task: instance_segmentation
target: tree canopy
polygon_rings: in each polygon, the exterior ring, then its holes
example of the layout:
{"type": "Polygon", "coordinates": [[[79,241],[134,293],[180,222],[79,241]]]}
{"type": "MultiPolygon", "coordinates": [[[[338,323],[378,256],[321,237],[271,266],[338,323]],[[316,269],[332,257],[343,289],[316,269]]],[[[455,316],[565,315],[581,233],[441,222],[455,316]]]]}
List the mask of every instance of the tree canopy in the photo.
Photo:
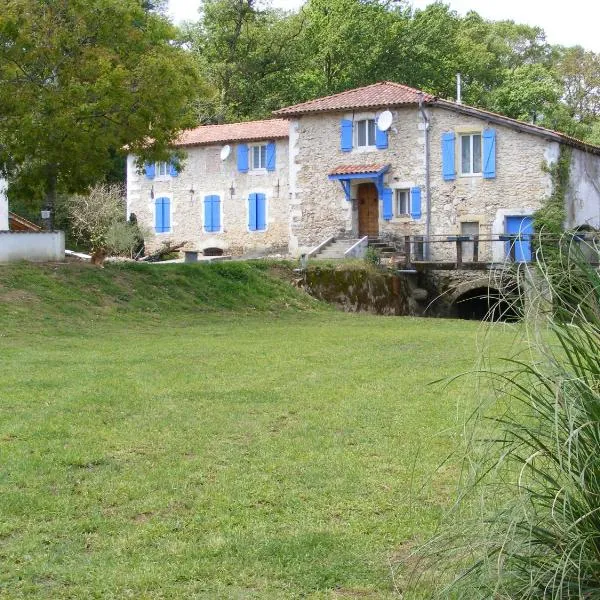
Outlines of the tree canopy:
{"type": "Polygon", "coordinates": [[[442,2],[435,2],[420,10],[414,10],[408,0],[309,0],[296,12],[278,12],[259,0],[204,0],[198,22],[187,25],[186,34],[202,77],[210,87],[212,99],[197,116],[202,123],[266,117],[278,107],[382,80],[402,82],[442,97],[453,98],[456,92],[455,77],[460,72],[463,79],[463,100],[470,104],[557,129],[585,138],[597,137],[600,100],[600,56],[582,48],[565,48],[548,44],[542,28],[506,21],[489,21],[472,11],[462,16],[442,2]]]}
{"type": "Polygon", "coordinates": [[[79,192],[98,181],[123,180],[122,158],[125,148],[144,158],[167,159],[170,143],[183,127],[269,117],[273,109],[383,80],[399,81],[447,99],[455,97],[455,74],[462,73],[464,102],[555,129],[593,142],[600,140],[600,55],[578,47],[566,48],[549,44],[542,29],[509,21],[489,21],[472,11],[462,16],[441,1],[415,11],[408,0],[308,0],[299,10],[287,12],[271,8],[267,0],[203,0],[198,20],[176,29],[165,16],[166,0],[6,0],[0,18],[0,164],[10,180],[10,197],[44,198],[51,204],[55,192],[79,192]]]}
{"type": "Polygon", "coordinates": [[[194,123],[190,110],[198,75],[190,56],[177,41],[178,31],[156,9],[161,3],[143,3],[139,0],[6,0],[0,15],[0,161],[12,192],[29,198],[32,203],[44,197],[50,208],[57,192],[78,192],[104,177],[113,165],[115,155],[127,148],[141,155],[166,157],[170,141],[181,129],[194,123]]]}

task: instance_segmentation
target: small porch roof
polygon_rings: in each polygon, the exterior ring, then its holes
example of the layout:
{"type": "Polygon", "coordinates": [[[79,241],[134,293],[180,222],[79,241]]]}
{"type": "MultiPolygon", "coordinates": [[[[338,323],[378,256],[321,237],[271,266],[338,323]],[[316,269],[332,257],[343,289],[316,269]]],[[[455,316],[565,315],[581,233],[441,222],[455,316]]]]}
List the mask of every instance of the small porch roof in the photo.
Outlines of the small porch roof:
{"type": "Polygon", "coordinates": [[[351,180],[356,179],[366,179],[374,181],[378,191],[380,198],[383,190],[383,176],[390,169],[390,164],[371,164],[369,165],[341,165],[332,170],[328,175],[328,179],[340,181],[348,201],[351,201],[351,180]]]}

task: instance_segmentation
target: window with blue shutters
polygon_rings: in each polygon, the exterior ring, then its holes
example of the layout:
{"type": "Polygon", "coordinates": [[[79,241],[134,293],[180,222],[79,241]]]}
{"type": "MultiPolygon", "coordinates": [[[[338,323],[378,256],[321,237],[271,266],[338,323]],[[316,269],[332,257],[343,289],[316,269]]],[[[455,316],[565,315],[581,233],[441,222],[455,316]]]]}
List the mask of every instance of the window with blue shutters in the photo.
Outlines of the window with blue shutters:
{"type": "Polygon", "coordinates": [[[248,202],[248,227],[250,231],[262,231],[266,230],[266,196],[262,193],[253,193],[249,195],[248,202]]]}
{"type": "Polygon", "coordinates": [[[166,233],[171,231],[170,220],[170,199],[166,197],[155,198],[155,229],[156,233],[166,233]]]}
{"type": "Polygon", "coordinates": [[[204,230],[208,233],[215,233],[221,231],[221,206],[220,197],[217,195],[209,195],[204,197],[204,230]]]}
{"type": "Polygon", "coordinates": [[[145,174],[148,179],[154,179],[156,178],[165,179],[169,177],[178,177],[179,172],[174,163],[173,162],[159,161],[161,162],[145,163],[144,168],[145,174]]]}

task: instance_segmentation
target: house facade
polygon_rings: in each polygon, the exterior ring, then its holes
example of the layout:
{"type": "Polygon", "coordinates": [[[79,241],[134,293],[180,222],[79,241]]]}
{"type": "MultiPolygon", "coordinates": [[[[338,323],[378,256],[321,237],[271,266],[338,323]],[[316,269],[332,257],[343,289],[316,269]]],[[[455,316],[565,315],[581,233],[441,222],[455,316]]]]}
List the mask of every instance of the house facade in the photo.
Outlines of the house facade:
{"type": "MultiPolygon", "coordinates": [[[[449,259],[455,252],[447,237],[462,235],[479,235],[479,260],[503,261],[507,246],[496,239],[503,233],[532,232],[532,217],[554,190],[550,168],[559,160],[562,145],[570,149],[571,165],[566,197],[567,227],[586,226],[600,227],[600,149],[548,130],[474,108],[436,98],[399,84],[385,82],[282,109],[274,113],[290,120],[290,250],[294,253],[304,252],[329,236],[387,236],[402,240],[406,235],[417,241],[413,250],[415,256],[435,260],[449,259]],[[388,112],[388,129],[381,131],[377,123],[384,112],[388,112]]],[[[527,260],[527,247],[518,249],[527,260]]]]}
{"type": "Polygon", "coordinates": [[[171,163],[146,164],[139,167],[134,156],[130,155],[127,161],[127,208],[128,218],[133,212],[141,226],[147,230],[146,247],[151,250],[159,247],[165,242],[186,242],[186,247],[199,250],[218,248],[229,254],[237,255],[256,252],[288,251],[288,124],[286,120],[274,119],[264,121],[200,127],[183,133],[173,146],[185,149],[187,155],[180,173],[171,163]]]}
{"type": "MultiPolygon", "coordinates": [[[[329,238],[388,238],[400,242],[410,236],[414,258],[448,261],[456,250],[447,240],[453,236],[479,236],[479,260],[501,262],[508,251],[499,235],[532,232],[532,216],[553,192],[552,168],[567,148],[570,164],[565,200],[568,227],[600,227],[600,148],[537,126],[432,96],[400,84],[384,82],[280,109],[273,120],[198,128],[185,133],[175,144],[188,152],[183,171],[177,174],[168,164],[146,166],[144,173],[137,173],[134,156],[128,159],[128,212],[135,212],[140,222],[153,230],[150,247],[164,240],[185,241],[197,250],[216,246],[232,254],[286,249],[293,255],[305,254],[329,238]]],[[[528,260],[530,249],[528,243],[519,244],[517,259],[528,260]]]]}

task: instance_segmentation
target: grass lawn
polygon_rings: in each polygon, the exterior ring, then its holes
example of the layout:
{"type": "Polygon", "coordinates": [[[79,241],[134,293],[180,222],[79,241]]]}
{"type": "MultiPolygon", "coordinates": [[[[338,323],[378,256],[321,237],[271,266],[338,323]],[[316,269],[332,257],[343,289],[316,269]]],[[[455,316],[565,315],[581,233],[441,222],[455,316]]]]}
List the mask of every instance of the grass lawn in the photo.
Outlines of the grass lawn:
{"type": "MultiPolygon", "coordinates": [[[[398,598],[391,567],[414,542],[425,539],[453,498],[458,473],[453,461],[438,469],[444,458],[458,445],[464,416],[477,400],[476,382],[470,377],[445,388],[428,383],[474,368],[483,331],[480,323],[342,314],[317,306],[294,291],[263,296],[264,307],[248,291],[253,285],[242,281],[255,312],[234,306],[207,311],[178,295],[163,306],[159,291],[136,292],[131,282],[138,276],[164,279],[206,276],[213,291],[218,284],[199,268],[149,266],[135,275],[125,269],[79,270],[77,276],[22,267],[0,269],[0,316],[7,325],[0,337],[2,385],[0,389],[0,598],[398,598]],[[286,308],[274,310],[283,293],[286,308]]],[[[518,329],[508,325],[491,334],[495,354],[509,354],[518,329]]],[[[192,295],[203,286],[191,280],[192,295]]]]}

